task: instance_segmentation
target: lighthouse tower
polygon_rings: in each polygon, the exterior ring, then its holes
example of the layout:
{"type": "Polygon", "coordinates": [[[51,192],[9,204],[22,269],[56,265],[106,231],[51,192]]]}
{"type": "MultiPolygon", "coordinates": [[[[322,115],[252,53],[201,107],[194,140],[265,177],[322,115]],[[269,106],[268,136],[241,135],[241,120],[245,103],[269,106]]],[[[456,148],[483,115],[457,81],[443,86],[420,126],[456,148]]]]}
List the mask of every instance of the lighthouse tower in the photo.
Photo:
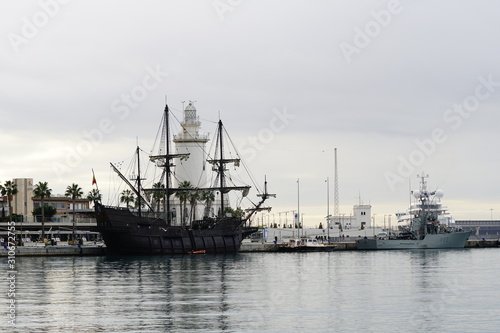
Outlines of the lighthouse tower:
{"type": "MultiPolygon", "coordinates": [[[[184,181],[189,181],[192,187],[207,187],[206,160],[206,151],[205,147],[208,140],[208,135],[199,133],[201,123],[198,118],[196,109],[191,100],[184,110],[184,118],[181,124],[181,130],[178,135],[174,135],[173,141],[175,145],[175,150],[177,154],[189,154],[188,158],[182,160],[178,158],[174,159],[175,169],[173,182],[174,187],[181,187],[184,181]]],[[[196,219],[203,218],[203,207],[199,203],[196,209],[196,219]]],[[[177,221],[180,217],[180,206],[178,206],[178,200],[176,200],[177,221]]],[[[186,217],[185,211],[183,216],[186,217]]]]}
{"type": "Polygon", "coordinates": [[[174,162],[176,166],[175,173],[175,181],[177,187],[185,181],[189,181],[193,187],[202,187],[206,186],[206,176],[205,167],[206,159],[205,147],[208,140],[208,136],[199,134],[201,123],[197,116],[196,109],[191,100],[184,110],[184,119],[181,125],[182,128],[178,135],[174,136],[173,141],[175,144],[175,149],[177,154],[189,154],[189,158],[185,160],[176,159],[174,162]]]}

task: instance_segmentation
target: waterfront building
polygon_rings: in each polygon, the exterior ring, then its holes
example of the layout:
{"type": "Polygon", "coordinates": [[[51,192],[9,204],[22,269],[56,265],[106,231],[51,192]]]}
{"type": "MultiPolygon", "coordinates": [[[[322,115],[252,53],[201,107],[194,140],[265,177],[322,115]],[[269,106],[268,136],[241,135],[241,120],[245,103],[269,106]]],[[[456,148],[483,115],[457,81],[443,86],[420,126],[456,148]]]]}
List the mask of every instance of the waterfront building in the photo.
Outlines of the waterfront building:
{"type": "Polygon", "coordinates": [[[371,205],[359,204],[353,206],[353,210],[351,215],[347,215],[341,214],[337,216],[332,216],[330,224],[330,227],[341,229],[345,231],[352,230],[363,230],[372,227],[371,209],[371,205]]]}
{"type": "MultiPolygon", "coordinates": [[[[13,213],[19,216],[25,222],[34,222],[33,210],[41,206],[41,199],[33,197],[33,178],[14,178],[13,181],[17,186],[18,193],[13,196],[11,204],[13,213]]],[[[73,207],[73,199],[61,195],[57,195],[44,199],[44,204],[52,207],[56,209],[56,213],[52,219],[52,222],[68,222],[72,221],[73,207]]],[[[81,198],[75,200],[75,214],[77,220],[91,222],[95,215],[93,209],[91,209],[88,200],[81,198]]],[[[9,216],[9,205],[7,196],[0,197],[0,211],[3,216],[9,216]]]]}
{"type": "MultiPolygon", "coordinates": [[[[51,206],[56,209],[56,213],[52,219],[52,222],[71,222],[73,218],[72,219],[73,209],[73,201],[71,198],[60,195],[56,195],[44,199],[44,204],[47,206],[51,206]]],[[[75,200],[75,217],[77,222],[83,222],[81,221],[89,222],[90,219],[94,220],[95,214],[93,209],[90,209],[89,200],[80,198],[75,200]]],[[[41,198],[32,198],[33,207],[36,208],[41,206],[41,198]]]]}
{"type": "Polygon", "coordinates": [[[471,236],[476,236],[476,237],[489,239],[494,238],[500,238],[500,220],[455,220],[456,226],[461,228],[465,231],[472,231],[471,236]]]}
{"type": "MultiPolygon", "coordinates": [[[[16,234],[24,241],[40,239],[42,233],[40,216],[36,222],[33,213],[34,209],[41,206],[41,198],[33,198],[33,182],[31,178],[19,178],[14,180],[18,187],[18,193],[14,196],[12,201],[13,213],[19,215],[16,218],[16,234]]],[[[62,241],[69,240],[72,234],[73,224],[73,199],[61,195],[57,195],[44,199],[44,205],[56,208],[56,214],[49,221],[45,222],[45,233],[47,238],[56,238],[62,241]]],[[[83,237],[88,240],[98,238],[98,234],[95,230],[95,211],[89,207],[89,202],[85,199],[75,199],[75,224],[77,237],[83,237]]],[[[0,210],[3,216],[8,216],[8,201],[6,196],[0,198],[0,210]]],[[[7,220],[3,219],[0,223],[0,239],[6,239],[7,235],[7,220]]]]}
{"type": "Polygon", "coordinates": [[[10,208],[12,208],[12,213],[21,216],[25,219],[32,219],[33,203],[32,199],[33,195],[33,178],[15,178],[11,181],[17,186],[17,194],[12,196],[11,206],[9,209],[9,201],[7,196],[0,197],[0,210],[3,218],[10,215],[10,208]]]}
{"type": "MultiPolygon", "coordinates": [[[[351,215],[341,214],[337,216],[330,216],[330,229],[337,229],[358,231],[373,227],[371,212],[371,205],[358,204],[353,206],[351,215]]],[[[288,211],[284,212],[281,212],[263,215],[257,219],[257,225],[278,228],[287,228],[296,229],[298,225],[296,211],[288,211]],[[272,220],[269,218],[272,216],[272,220]]],[[[328,221],[322,221],[321,225],[325,230],[327,227],[328,221]]]]}
{"type": "Polygon", "coordinates": [[[32,213],[34,208],[32,199],[33,195],[33,178],[14,178],[13,181],[17,186],[18,193],[13,196],[12,205],[14,215],[15,214],[23,216],[26,220],[32,219],[32,213]]]}

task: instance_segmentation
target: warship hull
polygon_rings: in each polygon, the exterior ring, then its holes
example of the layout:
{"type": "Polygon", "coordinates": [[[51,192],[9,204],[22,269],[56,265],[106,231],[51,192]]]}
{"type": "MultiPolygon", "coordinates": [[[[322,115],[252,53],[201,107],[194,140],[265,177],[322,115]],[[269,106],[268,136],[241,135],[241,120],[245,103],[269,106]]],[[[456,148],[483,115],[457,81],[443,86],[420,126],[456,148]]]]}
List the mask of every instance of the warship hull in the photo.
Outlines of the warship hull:
{"type": "Polygon", "coordinates": [[[443,249],[464,248],[468,238],[472,232],[468,231],[466,232],[457,232],[442,234],[427,234],[422,240],[402,239],[366,239],[358,240],[356,244],[358,250],[390,250],[413,249],[443,249]]]}

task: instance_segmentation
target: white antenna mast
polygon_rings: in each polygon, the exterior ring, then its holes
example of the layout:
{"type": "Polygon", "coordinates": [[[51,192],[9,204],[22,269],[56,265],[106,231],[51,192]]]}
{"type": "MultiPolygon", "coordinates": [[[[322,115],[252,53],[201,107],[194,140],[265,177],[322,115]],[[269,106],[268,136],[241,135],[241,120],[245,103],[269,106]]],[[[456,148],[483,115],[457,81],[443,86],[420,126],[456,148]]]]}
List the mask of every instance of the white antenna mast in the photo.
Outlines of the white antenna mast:
{"type": "Polygon", "coordinates": [[[338,174],[337,153],[337,148],[334,148],[334,215],[338,220],[339,218],[339,199],[338,180],[338,174]]]}

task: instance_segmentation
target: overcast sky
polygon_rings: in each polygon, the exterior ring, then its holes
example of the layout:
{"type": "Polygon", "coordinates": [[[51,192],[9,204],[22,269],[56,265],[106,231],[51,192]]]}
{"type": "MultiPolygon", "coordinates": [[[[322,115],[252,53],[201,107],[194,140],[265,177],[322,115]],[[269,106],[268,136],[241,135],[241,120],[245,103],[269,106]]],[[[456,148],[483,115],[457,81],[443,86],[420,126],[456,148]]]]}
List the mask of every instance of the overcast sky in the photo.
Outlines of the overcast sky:
{"type": "Polygon", "coordinates": [[[0,2],[1,37],[0,42],[0,139],[2,143],[0,182],[25,177],[48,182],[54,193],[64,193],[66,186],[77,182],[86,193],[91,190],[92,167],[106,202],[113,196],[109,163],[130,159],[137,142],[149,151],[163,112],[166,94],[171,109],[181,111],[182,101],[193,100],[203,123],[202,131],[213,133],[219,114],[255,177],[262,181],[266,174],[270,190],[279,196],[270,203],[275,214],[297,208],[297,179],[300,179],[300,207],[307,225],[320,224],[327,211],[326,177],[330,177],[330,209],[333,213],[334,146],[338,148],[340,213],[349,214],[357,202],[370,203],[379,224],[384,216],[407,208],[409,187],[418,188],[417,174],[428,173],[430,189],[442,188],[444,201],[456,219],[500,219],[499,165],[500,45],[500,1],[245,1],[241,0],[123,1],[38,0],[0,2]]]}

